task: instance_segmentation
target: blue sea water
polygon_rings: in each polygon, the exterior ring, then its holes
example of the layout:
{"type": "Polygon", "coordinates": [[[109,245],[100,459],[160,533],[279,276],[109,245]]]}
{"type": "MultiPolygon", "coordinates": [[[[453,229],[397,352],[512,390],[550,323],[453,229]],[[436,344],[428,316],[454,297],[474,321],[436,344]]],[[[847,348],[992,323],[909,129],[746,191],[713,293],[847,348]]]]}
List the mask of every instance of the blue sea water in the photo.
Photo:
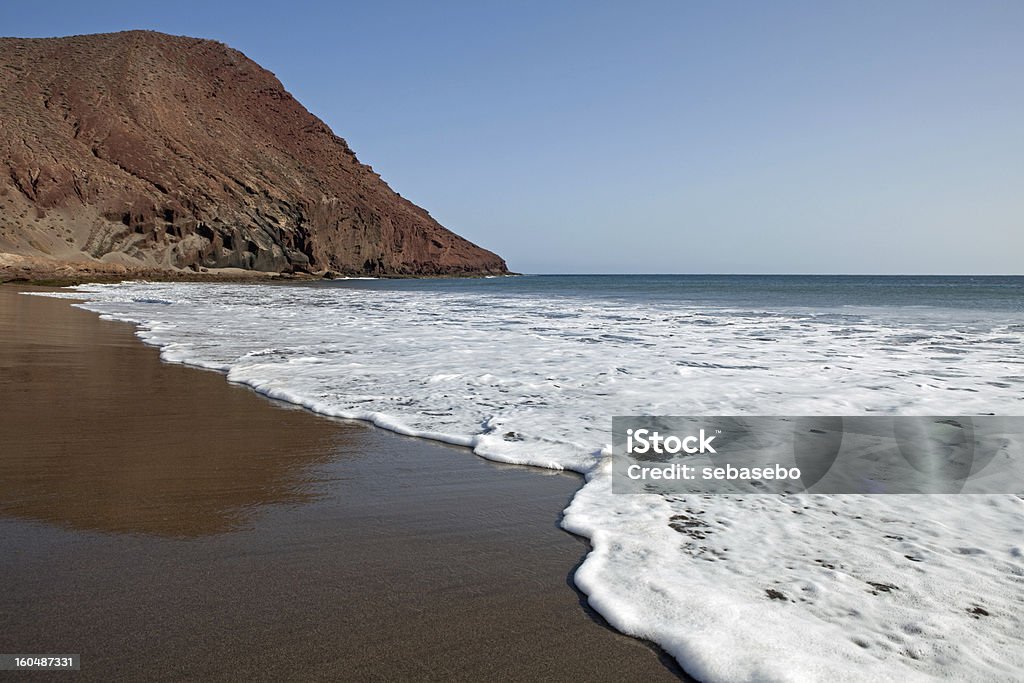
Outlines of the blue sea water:
{"type": "Polygon", "coordinates": [[[345,280],[325,281],[315,286],[375,289],[382,291],[433,291],[447,293],[493,293],[509,296],[548,298],[553,297],[577,297],[620,301],[667,302],[684,305],[789,310],[800,308],[837,309],[845,307],[913,307],[1019,313],[1024,312],[1024,276],[900,276],[850,275],[666,275],[533,275],[480,279],[468,278],[458,279],[345,280]]]}

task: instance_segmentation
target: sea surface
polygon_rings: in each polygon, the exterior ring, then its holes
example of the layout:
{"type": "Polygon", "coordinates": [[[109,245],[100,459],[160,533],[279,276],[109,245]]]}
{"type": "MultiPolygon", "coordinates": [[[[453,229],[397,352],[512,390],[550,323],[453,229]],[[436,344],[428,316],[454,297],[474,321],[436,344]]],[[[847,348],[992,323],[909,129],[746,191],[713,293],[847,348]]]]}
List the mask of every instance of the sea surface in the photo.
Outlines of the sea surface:
{"type": "Polygon", "coordinates": [[[608,453],[612,415],[1024,415],[1024,277],[659,276],[530,276],[468,280],[338,280],[299,285],[140,283],[83,286],[57,296],[85,298],[84,308],[138,325],[141,339],[160,347],[163,359],[223,371],[229,380],[327,415],[367,420],[396,432],[466,445],[486,459],[581,472],[587,481],[564,513],[563,528],[590,538],[593,549],[573,578],[591,603],[616,629],[660,643],[690,673],[703,681],[1024,680],[1024,495],[754,496],[672,496],[612,494],[608,453]]]}

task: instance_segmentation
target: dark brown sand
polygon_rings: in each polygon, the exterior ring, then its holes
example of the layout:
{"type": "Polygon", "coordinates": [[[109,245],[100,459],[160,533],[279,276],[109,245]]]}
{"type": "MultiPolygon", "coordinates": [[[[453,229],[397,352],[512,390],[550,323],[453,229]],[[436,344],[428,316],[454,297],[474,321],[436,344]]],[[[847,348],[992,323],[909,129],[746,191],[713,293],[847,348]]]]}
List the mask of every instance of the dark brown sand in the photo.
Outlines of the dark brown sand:
{"type": "MultiPolygon", "coordinates": [[[[157,352],[136,341],[128,325],[103,321],[62,301],[25,296],[0,286],[0,653],[81,653],[83,670],[72,678],[95,680],[669,680],[679,671],[652,647],[612,631],[584,607],[570,577],[588,546],[557,528],[559,514],[581,482],[578,477],[486,463],[465,450],[397,436],[359,423],[331,420],[271,402],[212,373],[159,362],[157,352]]],[[[69,673],[36,674],[51,680],[69,673]]]]}

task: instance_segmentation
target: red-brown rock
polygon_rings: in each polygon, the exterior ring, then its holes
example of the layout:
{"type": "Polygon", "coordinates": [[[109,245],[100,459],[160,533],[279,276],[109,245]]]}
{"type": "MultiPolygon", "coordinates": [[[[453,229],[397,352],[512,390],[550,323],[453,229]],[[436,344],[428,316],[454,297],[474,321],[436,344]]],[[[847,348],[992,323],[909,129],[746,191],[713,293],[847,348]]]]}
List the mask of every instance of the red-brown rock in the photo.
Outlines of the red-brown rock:
{"type": "Polygon", "coordinates": [[[240,268],[263,271],[296,271],[386,275],[482,274],[507,272],[504,260],[440,226],[426,211],[399,196],[337,136],[290,95],[272,73],[222,43],[142,31],[46,39],[0,39],[0,252],[73,261],[98,259],[108,263],[161,268],[240,268]]]}

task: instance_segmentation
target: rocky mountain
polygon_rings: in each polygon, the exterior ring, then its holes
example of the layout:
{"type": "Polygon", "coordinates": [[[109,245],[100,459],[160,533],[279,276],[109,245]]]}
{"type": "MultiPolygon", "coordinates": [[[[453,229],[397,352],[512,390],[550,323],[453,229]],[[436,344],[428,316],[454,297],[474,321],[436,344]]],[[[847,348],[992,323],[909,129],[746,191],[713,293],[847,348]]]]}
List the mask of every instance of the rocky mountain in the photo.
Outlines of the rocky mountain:
{"type": "Polygon", "coordinates": [[[289,94],[275,76],[239,52],[218,42],[140,31],[45,39],[0,38],[0,256],[34,262],[42,259],[156,269],[240,268],[255,271],[392,275],[483,274],[507,272],[503,259],[440,226],[426,211],[398,195],[336,135],[289,94]]]}

